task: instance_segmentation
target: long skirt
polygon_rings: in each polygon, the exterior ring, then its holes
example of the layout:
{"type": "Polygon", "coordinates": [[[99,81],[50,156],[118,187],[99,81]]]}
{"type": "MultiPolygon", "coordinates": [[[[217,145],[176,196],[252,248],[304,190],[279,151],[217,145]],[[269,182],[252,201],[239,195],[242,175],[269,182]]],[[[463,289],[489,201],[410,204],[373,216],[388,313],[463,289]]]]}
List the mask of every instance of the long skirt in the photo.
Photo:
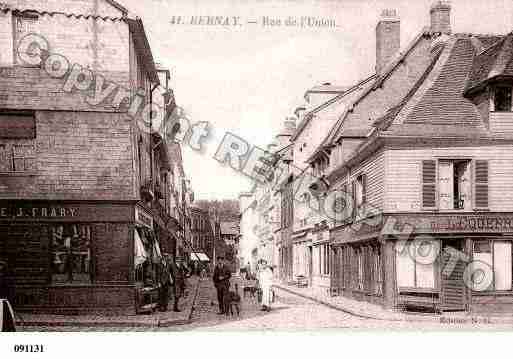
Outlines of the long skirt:
{"type": "Polygon", "coordinates": [[[265,306],[270,307],[272,300],[272,287],[270,286],[262,286],[262,303],[261,301],[262,306],[265,306]]]}

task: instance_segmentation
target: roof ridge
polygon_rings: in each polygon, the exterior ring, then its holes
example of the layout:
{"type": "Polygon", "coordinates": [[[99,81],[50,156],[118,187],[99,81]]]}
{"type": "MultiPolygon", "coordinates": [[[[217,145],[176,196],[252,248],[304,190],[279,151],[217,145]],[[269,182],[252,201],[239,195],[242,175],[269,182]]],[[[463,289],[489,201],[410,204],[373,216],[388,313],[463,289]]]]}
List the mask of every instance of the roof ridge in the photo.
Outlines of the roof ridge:
{"type": "Polygon", "coordinates": [[[479,33],[461,32],[457,32],[459,33],[455,33],[452,35],[459,36],[471,36],[478,37],[476,36],[489,37],[502,37],[508,34],[492,33],[479,33]]]}
{"type": "Polygon", "coordinates": [[[1,9],[0,8],[0,12],[8,13],[9,12],[17,12],[15,11],[23,12],[32,12],[38,14],[39,16],[50,15],[48,16],[62,15],[68,18],[74,17],[76,19],[85,18],[83,19],[88,19],[92,18],[96,20],[100,19],[104,21],[110,20],[113,21],[124,21],[126,18],[126,14],[121,17],[116,17],[96,15],[91,14],[87,15],[74,13],[68,13],[60,11],[55,11],[39,10],[31,8],[22,8],[10,7],[6,7],[1,9]]]}
{"type": "MultiPolygon", "coordinates": [[[[393,59],[386,65],[384,74],[380,76],[375,75],[376,79],[375,83],[367,88],[360,96],[349,104],[343,114],[338,121],[336,121],[333,127],[337,127],[333,137],[337,137],[336,135],[342,127],[345,119],[350,111],[364,98],[371,92],[376,89],[378,82],[381,83],[385,80],[413,49],[418,43],[422,38],[429,34],[429,27],[423,27],[419,33],[410,42],[403,51],[398,51],[393,59]]],[[[337,138],[331,138],[329,142],[337,141],[339,137],[337,138]]],[[[317,149],[312,153],[314,154],[319,151],[317,149]]],[[[372,128],[368,130],[372,133],[372,128]]],[[[322,145],[324,146],[323,141],[319,147],[322,145]]],[[[312,155],[309,160],[314,156],[312,155]]]]}
{"type": "MultiPolygon", "coordinates": [[[[385,68],[386,70],[384,74],[376,78],[375,83],[371,86],[358,97],[351,105],[345,116],[362,100],[371,92],[377,89],[395,69],[406,57],[425,36],[429,34],[429,27],[423,27],[421,31],[410,42],[403,51],[399,51],[394,59],[387,64],[385,68]]],[[[335,141],[339,139],[337,138],[335,141]]]]}

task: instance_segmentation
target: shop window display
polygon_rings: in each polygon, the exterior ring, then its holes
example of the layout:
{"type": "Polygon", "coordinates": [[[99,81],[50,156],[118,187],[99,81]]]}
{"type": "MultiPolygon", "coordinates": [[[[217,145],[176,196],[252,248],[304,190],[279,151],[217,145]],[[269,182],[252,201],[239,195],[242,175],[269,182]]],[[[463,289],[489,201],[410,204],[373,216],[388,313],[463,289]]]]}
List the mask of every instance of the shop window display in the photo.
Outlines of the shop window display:
{"type": "Polygon", "coordinates": [[[485,263],[490,267],[493,272],[492,282],[488,290],[491,291],[508,291],[512,289],[512,246],[510,242],[500,241],[480,240],[474,242],[473,249],[473,260],[485,263]]]}
{"type": "Polygon", "coordinates": [[[402,241],[397,243],[396,254],[397,288],[428,288],[435,289],[436,285],[435,280],[435,275],[437,271],[436,262],[430,263],[422,263],[415,261],[410,250],[410,246],[411,242],[406,242],[402,241]]]}
{"type": "Polygon", "coordinates": [[[91,227],[87,225],[67,224],[51,227],[51,279],[52,283],[56,284],[63,283],[91,283],[91,227]]]}

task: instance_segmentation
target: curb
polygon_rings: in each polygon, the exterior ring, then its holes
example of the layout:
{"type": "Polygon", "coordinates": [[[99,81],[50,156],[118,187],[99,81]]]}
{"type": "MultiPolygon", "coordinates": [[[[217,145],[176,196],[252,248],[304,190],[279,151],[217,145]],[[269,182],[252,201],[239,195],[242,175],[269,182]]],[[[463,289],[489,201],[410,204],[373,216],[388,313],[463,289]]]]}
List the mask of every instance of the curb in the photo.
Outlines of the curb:
{"type": "Polygon", "coordinates": [[[471,323],[475,320],[477,324],[490,324],[488,325],[498,324],[502,325],[513,324],[513,318],[504,318],[493,316],[472,315],[472,313],[462,317],[454,318],[447,318],[442,315],[437,317],[417,317],[412,315],[402,318],[387,318],[365,314],[330,303],[324,300],[301,293],[279,285],[274,285],[274,287],[294,295],[310,300],[328,307],[360,318],[385,321],[402,322],[432,323],[445,324],[460,324],[457,322],[462,321],[467,324],[471,323]]]}
{"type": "Polygon", "coordinates": [[[17,327],[57,327],[117,327],[121,328],[124,327],[144,327],[149,328],[157,326],[155,320],[155,323],[138,322],[114,322],[84,321],[75,322],[63,321],[54,321],[50,322],[44,321],[27,321],[23,322],[16,322],[17,327]]]}
{"type": "Polygon", "coordinates": [[[389,319],[382,318],[368,315],[359,313],[349,309],[338,306],[318,298],[299,293],[284,287],[278,285],[274,285],[274,287],[289,293],[315,302],[326,306],[330,308],[358,317],[365,319],[381,320],[386,321],[405,321],[406,319],[393,318],[389,319]]]}
{"type": "Polygon", "coordinates": [[[21,316],[21,320],[17,320],[16,326],[21,327],[28,327],[32,326],[39,327],[43,326],[47,327],[113,327],[119,328],[126,327],[151,328],[176,326],[190,324],[195,302],[199,291],[199,286],[200,280],[197,281],[192,301],[192,305],[187,309],[189,312],[186,319],[162,320],[156,318],[150,321],[140,321],[136,320],[132,321],[67,321],[40,321],[36,320],[32,321],[25,321],[21,316]]]}

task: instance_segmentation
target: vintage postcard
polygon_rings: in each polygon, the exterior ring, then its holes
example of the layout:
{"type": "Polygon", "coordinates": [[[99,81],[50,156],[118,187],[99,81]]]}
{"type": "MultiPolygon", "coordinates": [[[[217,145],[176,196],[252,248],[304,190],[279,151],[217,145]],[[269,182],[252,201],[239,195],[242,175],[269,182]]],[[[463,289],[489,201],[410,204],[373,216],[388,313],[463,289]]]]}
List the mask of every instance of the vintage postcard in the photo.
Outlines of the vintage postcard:
{"type": "MultiPolygon", "coordinates": [[[[176,332],[362,330],[496,331],[513,329],[513,1],[294,0],[0,0],[0,328],[2,332],[176,332]]],[[[44,353],[49,349],[38,341],[26,340],[10,347],[9,353],[44,353]]]]}

